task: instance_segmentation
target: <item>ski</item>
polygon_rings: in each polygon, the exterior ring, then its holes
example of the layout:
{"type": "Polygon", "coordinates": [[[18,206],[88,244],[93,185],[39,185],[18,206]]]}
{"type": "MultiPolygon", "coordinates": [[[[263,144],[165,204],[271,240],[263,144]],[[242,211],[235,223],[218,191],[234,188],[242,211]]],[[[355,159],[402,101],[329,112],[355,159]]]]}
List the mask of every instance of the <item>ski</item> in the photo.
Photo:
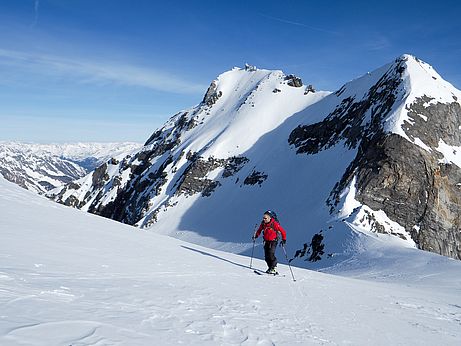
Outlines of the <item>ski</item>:
{"type": "Polygon", "coordinates": [[[283,275],[282,275],[278,273],[274,274],[270,273],[266,273],[265,271],[254,269],[254,273],[258,275],[263,275],[276,276],[285,277],[284,273],[283,275]]]}

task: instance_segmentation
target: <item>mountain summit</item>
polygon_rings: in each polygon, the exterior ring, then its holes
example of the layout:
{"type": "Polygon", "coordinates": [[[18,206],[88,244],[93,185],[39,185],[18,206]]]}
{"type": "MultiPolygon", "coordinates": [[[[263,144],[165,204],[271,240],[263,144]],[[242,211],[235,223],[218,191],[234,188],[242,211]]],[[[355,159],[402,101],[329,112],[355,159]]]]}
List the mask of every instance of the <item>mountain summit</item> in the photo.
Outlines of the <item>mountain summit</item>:
{"type": "Polygon", "coordinates": [[[329,205],[334,208],[344,191],[355,191],[355,199],[360,204],[353,222],[356,226],[392,233],[408,239],[408,234],[419,248],[456,258],[461,258],[459,223],[460,207],[459,190],[461,159],[459,151],[461,145],[459,135],[461,111],[459,101],[461,92],[445,81],[427,64],[412,56],[404,55],[387,67],[383,75],[362,100],[351,98],[342,99],[348,104],[340,112],[327,120],[344,122],[353,119],[351,127],[344,130],[341,135],[357,148],[357,154],[330,196],[329,205]],[[389,219],[383,223],[376,220],[376,212],[371,211],[379,211],[386,214],[389,219]]]}
{"type": "MultiPolygon", "coordinates": [[[[69,186],[57,194],[58,201],[127,223],[145,227],[154,224],[164,212],[184,198],[195,196],[209,197],[222,183],[229,181],[243,168],[249,165],[249,158],[242,155],[251,149],[260,138],[280,126],[286,119],[326,96],[329,92],[315,92],[311,86],[304,87],[298,77],[285,75],[280,71],[261,70],[248,65],[243,69],[237,68],[222,74],[210,84],[202,102],[193,108],[177,113],[161,128],[153,133],[139,152],[120,161],[111,160],[87,177],[77,182],[78,188],[74,185],[69,186]],[[220,175],[223,182],[219,182],[220,175]]],[[[259,176],[255,170],[240,180],[244,186],[252,186],[264,180],[264,175],[259,176]]]]}
{"type": "Polygon", "coordinates": [[[403,55],[391,63],[346,84],[334,93],[316,92],[312,86],[306,87],[298,77],[277,71],[260,70],[248,65],[243,69],[236,68],[219,76],[209,87],[202,102],[198,106],[178,113],[151,136],[141,150],[120,160],[110,160],[86,177],[53,193],[55,200],[110,218],[210,246],[240,252],[248,248],[253,226],[265,209],[277,210],[288,233],[289,247],[295,257],[312,261],[321,259],[330,263],[361,247],[361,234],[399,239],[402,245],[416,247],[455,258],[461,259],[461,237],[459,232],[461,165],[459,129],[461,92],[440,77],[431,66],[410,55],[403,55]]]}

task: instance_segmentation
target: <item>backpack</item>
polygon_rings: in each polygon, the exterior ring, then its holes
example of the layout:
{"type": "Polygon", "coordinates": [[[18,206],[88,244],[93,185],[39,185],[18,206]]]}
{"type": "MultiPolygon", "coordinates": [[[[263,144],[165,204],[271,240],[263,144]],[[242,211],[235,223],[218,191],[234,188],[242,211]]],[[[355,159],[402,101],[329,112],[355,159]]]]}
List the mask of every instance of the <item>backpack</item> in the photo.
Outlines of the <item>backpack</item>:
{"type": "Polygon", "coordinates": [[[278,242],[281,238],[281,234],[279,231],[275,231],[273,223],[273,220],[275,220],[278,224],[279,222],[276,212],[272,210],[268,210],[263,214],[266,214],[270,215],[271,219],[270,223],[270,227],[274,230],[276,234],[276,239],[274,239],[278,242]]]}

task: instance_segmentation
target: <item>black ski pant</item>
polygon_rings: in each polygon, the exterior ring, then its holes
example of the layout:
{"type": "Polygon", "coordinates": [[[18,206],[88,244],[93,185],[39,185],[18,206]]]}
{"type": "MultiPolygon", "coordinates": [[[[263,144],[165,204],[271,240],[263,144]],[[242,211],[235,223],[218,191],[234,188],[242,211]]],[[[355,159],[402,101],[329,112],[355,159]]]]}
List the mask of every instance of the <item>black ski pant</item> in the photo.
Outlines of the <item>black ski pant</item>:
{"type": "Polygon", "coordinates": [[[269,269],[275,268],[277,264],[277,258],[275,257],[275,253],[277,245],[277,240],[273,241],[265,241],[264,244],[265,260],[267,264],[269,269]]]}

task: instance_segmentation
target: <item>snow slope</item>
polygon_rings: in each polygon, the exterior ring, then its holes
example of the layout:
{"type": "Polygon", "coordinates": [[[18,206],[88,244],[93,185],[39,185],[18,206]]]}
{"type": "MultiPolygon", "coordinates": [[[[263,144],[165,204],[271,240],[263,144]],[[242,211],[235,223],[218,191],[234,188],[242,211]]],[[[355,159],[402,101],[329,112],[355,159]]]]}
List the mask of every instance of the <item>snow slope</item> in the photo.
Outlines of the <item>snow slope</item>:
{"type": "MultiPolygon", "coordinates": [[[[257,276],[248,267],[250,258],[209,249],[121,224],[110,220],[59,205],[23,189],[0,178],[0,209],[2,213],[0,252],[0,344],[5,346],[28,345],[170,345],[174,344],[199,345],[458,345],[461,334],[461,262],[432,254],[385,243],[385,252],[379,239],[359,236],[369,249],[376,249],[355,256],[329,269],[334,275],[293,268],[297,281],[293,283],[288,267],[280,265],[279,270],[285,277],[257,276]]],[[[264,261],[255,258],[254,267],[265,269],[264,261]]],[[[261,257],[261,248],[254,251],[261,257]]]]}

